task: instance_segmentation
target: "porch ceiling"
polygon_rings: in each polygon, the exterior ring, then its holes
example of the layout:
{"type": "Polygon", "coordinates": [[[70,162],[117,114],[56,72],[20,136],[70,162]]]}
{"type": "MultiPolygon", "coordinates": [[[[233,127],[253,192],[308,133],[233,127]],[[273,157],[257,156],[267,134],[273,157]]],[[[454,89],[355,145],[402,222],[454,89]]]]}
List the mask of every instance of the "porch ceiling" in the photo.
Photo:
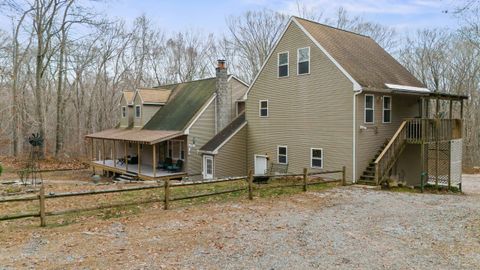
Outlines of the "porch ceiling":
{"type": "Polygon", "coordinates": [[[86,138],[98,139],[113,140],[121,141],[134,142],[145,144],[155,144],[164,141],[172,139],[183,135],[182,131],[155,130],[133,129],[109,129],[103,131],[87,135],[86,134],[86,138]]]}

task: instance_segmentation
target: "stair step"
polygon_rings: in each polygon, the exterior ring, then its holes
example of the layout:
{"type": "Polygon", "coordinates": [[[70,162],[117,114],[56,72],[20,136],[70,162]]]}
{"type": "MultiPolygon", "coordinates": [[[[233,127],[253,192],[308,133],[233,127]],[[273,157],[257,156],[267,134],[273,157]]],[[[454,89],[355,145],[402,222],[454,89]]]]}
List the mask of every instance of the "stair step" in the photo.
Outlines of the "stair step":
{"type": "Polygon", "coordinates": [[[361,179],[357,181],[357,184],[370,185],[375,185],[377,184],[373,181],[363,180],[361,179]]]}
{"type": "Polygon", "coordinates": [[[375,172],[374,170],[367,170],[363,172],[363,175],[374,176],[375,172]]]}
{"type": "Polygon", "coordinates": [[[368,175],[362,174],[364,175],[361,175],[360,179],[365,180],[372,180],[376,177],[372,175],[368,175]]]}

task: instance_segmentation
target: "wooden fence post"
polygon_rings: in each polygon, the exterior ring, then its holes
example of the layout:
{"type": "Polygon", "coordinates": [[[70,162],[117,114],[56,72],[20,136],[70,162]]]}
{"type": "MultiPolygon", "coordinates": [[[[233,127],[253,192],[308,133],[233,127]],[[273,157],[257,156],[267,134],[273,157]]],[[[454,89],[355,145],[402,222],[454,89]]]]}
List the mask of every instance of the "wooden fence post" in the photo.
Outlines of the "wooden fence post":
{"type": "Polygon", "coordinates": [[[345,186],[346,184],[346,166],[343,166],[342,169],[342,185],[345,186]]]}
{"type": "Polygon", "coordinates": [[[40,208],[40,225],[41,227],[45,227],[46,226],[45,213],[45,195],[44,184],[43,182],[40,188],[39,198],[40,208]]]}
{"type": "Polygon", "coordinates": [[[164,192],[165,194],[164,209],[167,210],[169,209],[170,191],[170,179],[168,178],[166,178],[164,184],[165,191],[164,192]]]}
{"type": "Polygon", "coordinates": [[[248,184],[248,192],[249,200],[253,200],[253,173],[251,169],[250,169],[248,173],[248,180],[247,178],[248,184]]]}
{"type": "Polygon", "coordinates": [[[308,169],[306,168],[304,168],[303,173],[303,191],[306,192],[307,190],[307,185],[308,169]]]}

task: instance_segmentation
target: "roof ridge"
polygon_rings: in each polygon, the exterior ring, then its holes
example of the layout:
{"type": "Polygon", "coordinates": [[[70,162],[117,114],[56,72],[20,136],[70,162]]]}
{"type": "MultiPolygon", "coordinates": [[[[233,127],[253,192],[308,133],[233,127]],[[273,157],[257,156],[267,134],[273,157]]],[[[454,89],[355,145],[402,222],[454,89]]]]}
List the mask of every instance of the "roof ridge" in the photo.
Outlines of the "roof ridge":
{"type": "Polygon", "coordinates": [[[367,38],[371,39],[371,37],[366,35],[355,32],[348,30],[336,27],[326,24],[322,23],[296,16],[292,16],[292,17],[312,23],[322,26],[327,27],[332,29],[341,31],[352,34],[367,38]]]}
{"type": "Polygon", "coordinates": [[[211,78],[206,78],[194,80],[189,81],[185,82],[173,83],[161,85],[156,86],[153,88],[159,88],[167,86],[178,85],[188,83],[197,82],[205,80],[216,79],[216,77],[209,77],[211,78]]]}

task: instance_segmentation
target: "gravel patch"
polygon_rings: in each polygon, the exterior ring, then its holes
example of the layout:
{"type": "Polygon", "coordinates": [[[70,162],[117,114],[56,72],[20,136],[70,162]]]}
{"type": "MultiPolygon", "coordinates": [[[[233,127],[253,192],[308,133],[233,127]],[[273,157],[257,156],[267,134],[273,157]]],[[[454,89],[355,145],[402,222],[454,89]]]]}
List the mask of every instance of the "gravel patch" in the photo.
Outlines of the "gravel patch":
{"type": "Polygon", "coordinates": [[[34,268],[47,269],[79,268],[84,269],[386,269],[480,269],[480,194],[474,192],[480,176],[464,177],[464,188],[469,191],[468,195],[444,195],[392,192],[354,187],[340,187],[320,192],[310,192],[289,196],[222,203],[214,203],[164,211],[157,208],[147,210],[135,216],[101,220],[88,221],[61,227],[42,229],[26,227],[10,232],[8,237],[0,236],[0,242],[7,244],[0,251],[0,269],[34,268]],[[25,238],[17,243],[12,240],[21,236],[25,238]],[[24,264],[25,258],[28,254],[28,264],[24,264]]]}

